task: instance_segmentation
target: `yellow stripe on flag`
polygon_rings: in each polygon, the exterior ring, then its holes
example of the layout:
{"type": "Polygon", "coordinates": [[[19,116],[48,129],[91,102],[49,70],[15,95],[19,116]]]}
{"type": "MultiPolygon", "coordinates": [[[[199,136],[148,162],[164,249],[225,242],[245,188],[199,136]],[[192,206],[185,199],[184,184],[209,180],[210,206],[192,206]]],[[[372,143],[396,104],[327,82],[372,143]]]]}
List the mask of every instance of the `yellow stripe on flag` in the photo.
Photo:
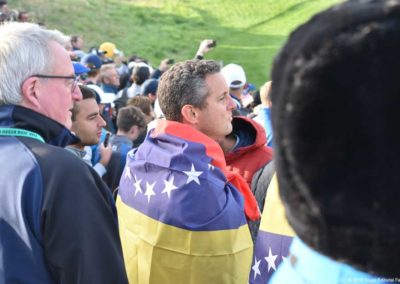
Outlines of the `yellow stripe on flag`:
{"type": "Polygon", "coordinates": [[[152,283],[183,283],[187,284],[214,283],[225,283],[242,284],[247,282],[252,260],[253,247],[247,223],[236,230],[202,231],[190,231],[161,223],[126,205],[118,197],[117,204],[121,239],[128,278],[131,283],[145,284],[152,283]]]}
{"type": "Polygon", "coordinates": [[[289,236],[295,236],[295,233],[289,224],[286,218],[285,213],[285,209],[279,195],[279,188],[276,174],[275,173],[268,188],[261,221],[260,226],[260,230],[277,234],[289,236]]]}

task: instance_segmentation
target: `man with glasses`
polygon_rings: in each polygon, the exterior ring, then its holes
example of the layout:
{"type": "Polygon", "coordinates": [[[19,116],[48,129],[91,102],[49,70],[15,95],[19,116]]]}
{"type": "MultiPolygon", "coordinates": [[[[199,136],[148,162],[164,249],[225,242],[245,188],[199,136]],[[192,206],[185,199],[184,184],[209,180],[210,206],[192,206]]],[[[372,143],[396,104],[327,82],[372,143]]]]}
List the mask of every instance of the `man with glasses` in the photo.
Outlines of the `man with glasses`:
{"type": "Polygon", "coordinates": [[[78,139],[68,130],[71,126],[71,110],[74,103],[82,98],[68,53],[63,47],[68,38],[57,31],[50,31],[31,23],[8,23],[0,26],[0,160],[2,166],[0,173],[0,283],[127,283],[123,262],[114,203],[107,187],[92,169],[74,155],[62,148],[68,144],[75,143],[78,139]]]}

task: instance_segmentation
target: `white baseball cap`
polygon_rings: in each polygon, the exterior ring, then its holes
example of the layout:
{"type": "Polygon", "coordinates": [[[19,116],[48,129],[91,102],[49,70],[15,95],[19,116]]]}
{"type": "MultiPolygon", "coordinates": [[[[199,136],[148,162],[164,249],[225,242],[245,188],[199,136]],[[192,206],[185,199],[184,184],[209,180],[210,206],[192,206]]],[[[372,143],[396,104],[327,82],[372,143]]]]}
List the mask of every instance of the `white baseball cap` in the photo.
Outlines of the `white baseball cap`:
{"type": "Polygon", "coordinates": [[[92,84],[88,84],[87,87],[95,91],[97,95],[98,95],[100,99],[100,103],[105,104],[114,102],[115,98],[115,94],[111,93],[105,93],[99,86],[92,84]]]}
{"type": "Polygon", "coordinates": [[[223,67],[221,71],[224,77],[226,82],[230,88],[239,88],[245,85],[246,81],[246,77],[243,68],[239,65],[231,63],[223,67]]]}

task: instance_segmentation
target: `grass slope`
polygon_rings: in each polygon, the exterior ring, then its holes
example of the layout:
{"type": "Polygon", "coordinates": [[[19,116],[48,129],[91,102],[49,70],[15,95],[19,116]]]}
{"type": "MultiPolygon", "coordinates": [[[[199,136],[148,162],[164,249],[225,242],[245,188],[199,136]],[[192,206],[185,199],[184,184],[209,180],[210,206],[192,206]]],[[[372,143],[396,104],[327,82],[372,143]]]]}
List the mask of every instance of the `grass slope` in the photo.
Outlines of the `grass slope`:
{"type": "Polygon", "coordinates": [[[84,36],[86,49],[106,41],[114,42],[127,56],[137,54],[150,60],[153,66],[157,66],[162,58],[173,58],[177,61],[193,58],[201,40],[207,38],[217,39],[217,47],[205,57],[227,64],[233,62],[243,66],[249,81],[259,86],[268,79],[272,61],[274,56],[289,34],[295,27],[304,22],[317,12],[341,0],[227,0],[221,1],[213,0],[95,0],[12,0],[8,2],[10,8],[32,11],[35,20],[43,22],[50,28],[58,29],[67,34],[79,34],[84,36]]]}

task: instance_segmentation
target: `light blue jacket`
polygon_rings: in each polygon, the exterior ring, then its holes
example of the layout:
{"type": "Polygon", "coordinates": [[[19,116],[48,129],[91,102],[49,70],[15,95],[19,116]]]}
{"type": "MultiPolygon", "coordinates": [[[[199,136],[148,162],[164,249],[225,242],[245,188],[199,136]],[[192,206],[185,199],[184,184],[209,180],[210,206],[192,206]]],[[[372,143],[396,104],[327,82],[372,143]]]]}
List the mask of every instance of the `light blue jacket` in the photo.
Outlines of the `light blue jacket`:
{"type": "Polygon", "coordinates": [[[265,130],[267,139],[267,146],[272,147],[273,147],[273,132],[271,118],[271,112],[270,108],[262,107],[261,107],[257,116],[255,118],[254,116],[254,120],[263,126],[265,130]]]}
{"type": "Polygon", "coordinates": [[[295,238],[290,248],[290,255],[287,260],[282,263],[272,277],[269,283],[276,284],[280,283],[301,284],[334,284],[355,283],[359,284],[368,283],[387,283],[388,280],[381,277],[373,276],[357,270],[346,264],[335,261],[317,252],[309,247],[298,238],[295,238]]]}

